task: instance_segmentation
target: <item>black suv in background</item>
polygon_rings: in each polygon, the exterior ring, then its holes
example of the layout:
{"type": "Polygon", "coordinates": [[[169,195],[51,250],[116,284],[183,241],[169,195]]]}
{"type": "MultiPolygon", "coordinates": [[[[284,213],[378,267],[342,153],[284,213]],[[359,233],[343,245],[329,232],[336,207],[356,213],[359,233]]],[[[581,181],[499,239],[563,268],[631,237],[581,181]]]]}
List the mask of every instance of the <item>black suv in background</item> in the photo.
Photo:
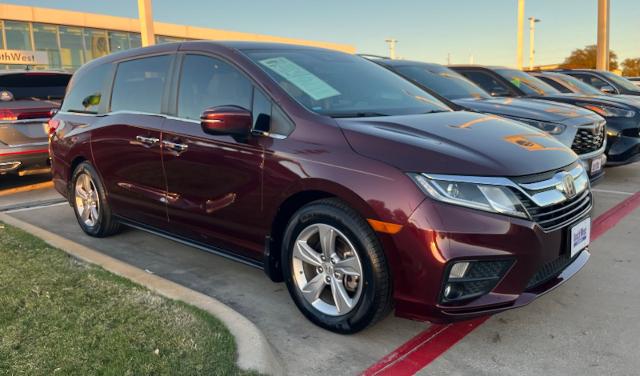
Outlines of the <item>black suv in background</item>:
{"type": "Polygon", "coordinates": [[[640,87],[637,86],[629,80],[614,73],[606,71],[589,69],[575,69],[573,70],[556,70],[555,72],[566,74],[577,78],[586,83],[607,94],[616,94],[640,96],[640,87]]]}
{"type": "Polygon", "coordinates": [[[71,77],[70,73],[46,71],[2,71],[0,75],[0,174],[13,173],[23,176],[33,174],[50,172],[49,161],[47,125],[52,110],[59,108],[61,100],[64,96],[66,87],[71,77]]]}
{"type": "MultiPolygon", "coordinates": [[[[501,67],[469,66],[452,66],[451,68],[460,73],[493,95],[503,97],[521,97],[534,98],[570,104],[588,109],[604,117],[607,122],[607,149],[608,165],[624,164],[638,160],[640,151],[640,108],[635,101],[621,99],[615,96],[601,95],[588,95],[572,93],[563,93],[541,80],[529,74],[516,69],[501,67]]],[[[585,133],[583,138],[584,142],[589,142],[598,136],[585,133]]]]}

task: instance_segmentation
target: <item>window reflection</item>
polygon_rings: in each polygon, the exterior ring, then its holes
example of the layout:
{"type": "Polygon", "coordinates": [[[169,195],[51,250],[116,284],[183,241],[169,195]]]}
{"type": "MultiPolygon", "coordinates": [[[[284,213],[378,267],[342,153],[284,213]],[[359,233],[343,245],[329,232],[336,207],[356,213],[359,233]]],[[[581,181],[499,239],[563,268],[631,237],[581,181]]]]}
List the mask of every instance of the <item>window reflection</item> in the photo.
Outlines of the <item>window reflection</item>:
{"type": "Polygon", "coordinates": [[[58,44],[58,27],[54,25],[35,23],[32,25],[33,31],[33,38],[36,51],[46,51],[48,55],[49,66],[58,68],[60,65],[60,52],[58,44]]]}
{"type": "Polygon", "coordinates": [[[138,48],[142,46],[141,39],[141,35],[138,33],[129,33],[129,39],[130,47],[133,48],[138,48]]]}
{"type": "Polygon", "coordinates": [[[107,55],[109,53],[107,37],[107,32],[104,30],[86,29],[84,30],[85,50],[87,60],[95,59],[96,58],[107,55]]]}
{"type": "Polygon", "coordinates": [[[32,47],[30,35],[29,24],[25,22],[11,21],[4,21],[4,26],[6,38],[7,49],[18,50],[32,50],[32,47]]]}
{"type": "Polygon", "coordinates": [[[112,53],[121,51],[126,50],[130,48],[128,32],[117,32],[109,31],[109,48],[112,53]]]}
{"type": "Polygon", "coordinates": [[[76,68],[80,66],[85,62],[84,55],[83,33],[83,29],[81,28],[59,26],[61,63],[63,68],[76,68]]]}

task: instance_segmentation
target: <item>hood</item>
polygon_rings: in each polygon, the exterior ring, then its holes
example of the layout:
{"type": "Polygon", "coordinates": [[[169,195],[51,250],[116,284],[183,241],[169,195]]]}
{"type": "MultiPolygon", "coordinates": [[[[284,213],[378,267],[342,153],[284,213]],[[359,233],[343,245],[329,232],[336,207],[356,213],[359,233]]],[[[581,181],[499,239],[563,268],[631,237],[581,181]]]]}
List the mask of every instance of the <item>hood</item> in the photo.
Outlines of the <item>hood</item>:
{"type": "Polygon", "coordinates": [[[430,114],[350,119],[336,119],[353,149],[359,154],[391,165],[406,172],[424,172],[428,173],[491,176],[519,176],[539,173],[563,167],[573,163],[577,158],[576,154],[553,137],[516,122],[495,116],[460,111],[430,114]]]}
{"type": "Polygon", "coordinates": [[[560,103],[555,103],[548,100],[517,98],[501,98],[479,99],[466,98],[453,100],[455,103],[476,112],[488,113],[505,116],[525,118],[540,121],[561,123],[565,120],[593,116],[591,111],[560,103]]]}
{"type": "Polygon", "coordinates": [[[588,95],[573,93],[563,93],[561,94],[548,95],[544,97],[540,97],[548,100],[561,101],[565,103],[584,103],[597,104],[629,109],[634,109],[636,110],[640,109],[640,99],[632,99],[634,96],[612,95],[588,95]]]}

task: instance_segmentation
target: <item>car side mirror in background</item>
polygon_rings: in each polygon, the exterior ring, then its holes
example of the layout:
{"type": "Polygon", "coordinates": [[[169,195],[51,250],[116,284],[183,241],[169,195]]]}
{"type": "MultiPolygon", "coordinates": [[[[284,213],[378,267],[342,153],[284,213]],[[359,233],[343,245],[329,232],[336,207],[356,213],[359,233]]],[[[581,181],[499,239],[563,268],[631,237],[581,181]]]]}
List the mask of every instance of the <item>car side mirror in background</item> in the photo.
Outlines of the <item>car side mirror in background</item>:
{"type": "Polygon", "coordinates": [[[497,87],[492,88],[490,92],[490,95],[493,97],[506,97],[511,96],[511,94],[508,90],[503,87],[495,86],[497,87]]]}
{"type": "Polygon", "coordinates": [[[252,113],[248,110],[238,106],[220,106],[206,109],[201,116],[201,125],[204,132],[213,135],[222,135],[245,136],[249,135],[252,127],[252,113]]]}
{"type": "Polygon", "coordinates": [[[608,94],[615,94],[616,92],[615,88],[609,85],[606,85],[600,88],[601,93],[602,92],[608,94]]]}

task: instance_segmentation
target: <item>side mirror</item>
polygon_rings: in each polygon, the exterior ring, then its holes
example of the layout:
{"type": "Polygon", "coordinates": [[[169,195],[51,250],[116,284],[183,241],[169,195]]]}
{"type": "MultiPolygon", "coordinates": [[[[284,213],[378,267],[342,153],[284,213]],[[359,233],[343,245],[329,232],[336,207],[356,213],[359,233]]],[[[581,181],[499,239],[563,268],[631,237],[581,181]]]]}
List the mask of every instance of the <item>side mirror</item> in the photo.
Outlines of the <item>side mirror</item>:
{"type": "Polygon", "coordinates": [[[233,106],[221,106],[205,109],[201,116],[201,125],[204,132],[213,135],[222,135],[245,136],[249,135],[252,127],[252,113],[248,110],[238,106],[233,106]]]}
{"type": "Polygon", "coordinates": [[[600,91],[607,94],[615,94],[616,92],[615,88],[609,85],[605,85],[600,88],[600,91]]]}

